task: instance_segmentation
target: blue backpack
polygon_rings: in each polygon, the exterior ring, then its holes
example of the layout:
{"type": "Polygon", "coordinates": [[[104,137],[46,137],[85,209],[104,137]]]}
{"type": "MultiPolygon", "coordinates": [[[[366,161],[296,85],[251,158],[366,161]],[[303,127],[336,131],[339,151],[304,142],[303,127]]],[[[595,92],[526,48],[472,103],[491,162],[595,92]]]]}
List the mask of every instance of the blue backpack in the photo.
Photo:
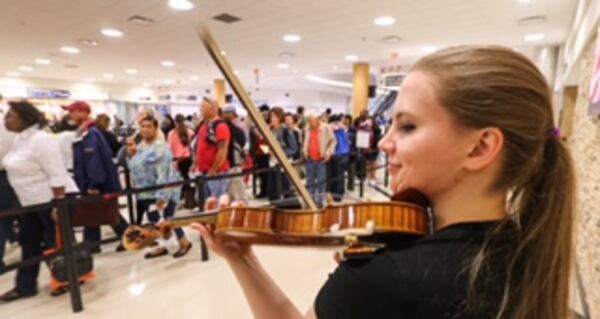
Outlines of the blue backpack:
{"type": "Polygon", "coordinates": [[[341,128],[339,128],[334,131],[334,132],[337,142],[335,153],[335,155],[348,155],[350,152],[350,148],[348,135],[345,129],[341,128]]]}

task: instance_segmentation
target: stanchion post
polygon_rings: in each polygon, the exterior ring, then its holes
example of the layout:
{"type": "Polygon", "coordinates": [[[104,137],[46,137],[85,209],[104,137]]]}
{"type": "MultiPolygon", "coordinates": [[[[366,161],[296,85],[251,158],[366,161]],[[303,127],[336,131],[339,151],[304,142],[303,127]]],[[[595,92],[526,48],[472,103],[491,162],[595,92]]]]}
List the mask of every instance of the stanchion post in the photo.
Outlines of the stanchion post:
{"type": "Polygon", "coordinates": [[[83,307],[78,279],[78,271],[74,253],[75,239],[69,214],[67,202],[64,199],[57,202],[58,215],[64,244],[62,251],[67,268],[67,275],[72,308],[73,312],[77,313],[82,311],[83,307]]]}
{"type": "Polygon", "coordinates": [[[359,197],[362,198],[364,197],[364,187],[365,179],[367,174],[366,167],[366,161],[364,155],[361,153],[359,156],[359,164],[361,173],[360,174],[359,193],[359,197]]]}
{"type": "MultiPolygon", "coordinates": [[[[134,224],[142,221],[136,221],[134,216],[135,216],[133,201],[133,195],[129,192],[126,197],[127,199],[127,204],[130,224],[134,224]]],[[[126,190],[131,190],[131,179],[129,170],[127,166],[128,165],[124,165],[125,183],[126,190]]]]}
{"type": "Polygon", "coordinates": [[[195,184],[197,188],[197,200],[198,208],[200,212],[204,210],[204,206],[206,198],[205,189],[205,184],[206,182],[203,176],[197,176],[195,179],[195,184]]]}
{"type": "Polygon", "coordinates": [[[201,234],[200,236],[200,240],[201,256],[201,261],[205,262],[209,260],[209,255],[207,246],[205,241],[201,234]]]}
{"type": "Polygon", "coordinates": [[[389,159],[387,153],[385,156],[385,166],[384,173],[385,171],[384,180],[384,186],[387,187],[388,187],[389,183],[389,169],[388,171],[389,159]]]}
{"type": "Polygon", "coordinates": [[[257,195],[257,176],[256,172],[257,168],[256,165],[256,161],[254,161],[252,169],[253,170],[252,177],[252,191],[253,197],[256,197],[257,195]]]}

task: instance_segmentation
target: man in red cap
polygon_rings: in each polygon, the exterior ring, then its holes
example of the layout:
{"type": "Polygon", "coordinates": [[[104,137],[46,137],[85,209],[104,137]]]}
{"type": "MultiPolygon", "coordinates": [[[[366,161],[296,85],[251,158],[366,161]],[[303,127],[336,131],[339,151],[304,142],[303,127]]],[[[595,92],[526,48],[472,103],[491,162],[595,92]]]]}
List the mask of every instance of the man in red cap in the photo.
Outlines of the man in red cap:
{"type": "MultiPolygon", "coordinates": [[[[95,127],[94,121],[91,117],[91,107],[86,102],[78,101],[62,108],[69,112],[70,119],[79,127],[78,133],[78,137],[73,145],[73,152],[74,160],[73,164],[74,172],[74,179],[82,193],[87,194],[99,194],[117,192],[121,190],[117,169],[112,157],[112,152],[107,142],[99,129],[95,127]]],[[[84,242],[94,245],[98,245],[101,240],[100,227],[84,227],[84,242]]],[[[111,227],[120,238],[129,224],[121,217],[119,224],[111,227]]],[[[100,252],[100,246],[92,248],[92,252],[100,252]]],[[[125,250],[120,243],[116,251],[125,250]]]]}

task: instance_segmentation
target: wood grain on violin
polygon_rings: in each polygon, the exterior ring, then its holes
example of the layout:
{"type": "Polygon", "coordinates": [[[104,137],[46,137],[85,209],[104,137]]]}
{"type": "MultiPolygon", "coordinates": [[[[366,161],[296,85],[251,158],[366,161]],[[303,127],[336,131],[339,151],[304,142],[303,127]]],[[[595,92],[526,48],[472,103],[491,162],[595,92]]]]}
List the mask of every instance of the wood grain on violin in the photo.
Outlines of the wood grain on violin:
{"type": "Polygon", "coordinates": [[[369,202],[329,206],[317,211],[306,210],[290,211],[271,208],[232,207],[222,209],[217,212],[207,213],[195,216],[176,218],[163,222],[156,226],[130,226],[123,236],[123,244],[129,250],[137,250],[153,245],[158,238],[169,239],[173,228],[184,226],[197,222],[212,224],[218,237],[256,244],[300,246],[338,246],[347,244],[348,236],[353,235],[362,240],[380,234],[400,234],[423,235],[427,234],[428,228],[427,216],[424,208],[411,203],[391,201],[392,202],[369,202]]]}

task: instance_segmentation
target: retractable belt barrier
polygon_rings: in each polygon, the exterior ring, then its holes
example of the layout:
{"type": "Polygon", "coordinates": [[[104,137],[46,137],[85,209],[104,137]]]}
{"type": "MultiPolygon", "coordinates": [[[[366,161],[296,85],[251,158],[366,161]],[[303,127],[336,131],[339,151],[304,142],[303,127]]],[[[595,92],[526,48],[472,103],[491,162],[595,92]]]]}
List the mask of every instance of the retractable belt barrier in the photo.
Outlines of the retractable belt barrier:
{"type": "MultiPolygon", "coordinates": [[[[64,241],[64,247],[59,252],[65,259],[72,309],[74,313],[81,312],[83,308],[77,275],[77,268],[74,251],[78,244],[73,233],[73,228],[69,212],[69,205],[81,203],[88,203],[114,199],[124,196],[128,196],[186,185],[200,184],[207,181],[229,179],[254,174],[261,174],[279,168],[277,166],[258,169],[251,168],[235,173],[221,174],[212,176],[204,175],[199,175],[189,179],[152,186],[139,188],[127,188],[122,191],[97,195],[80,195],[69,196],[64,199],[54,200],[48,203],[16,208],[0,211],[0,219],[13,218],[37,212],[41,210],[56,209],[58,213],[58,220],[64,241]]],[[[25,267],[31,266],[55,257],[56,256],[38,256],[5,266],[0,272],[0,275],[25,267]]],[[[329,183],[333,180],[343,179],[343,175],[333,179],[327,179],[322,182],[306,185],[311,187],[329,183]]],[[[121,238],[114,238],[106,239],[89,247],[97,246],[101,244],[117,241],[121,238]]],[[[363,172],[381,169],[387,165],[383,165],[368,169],[363,168],[363,172]]],[[[306,161],[292,163],[293,166],[304,166],[306,161]]],[[[364,184],[364,175],[361,179],[361,198],[362,196],[362,184],[364,184]]],[[[204,245],[203,246],[203,259],[207,258],[204,245]]],[[[374,187],[384,195],[388,195],[385,191],[374,187]]],[[[119,173],[128,174],[128,170],[124,170],[119,173]]],[[[293,188],[285,193],[294,193],[293,188]]],[[[281,201],[290,200],[289,198],[281,201]]]]}

